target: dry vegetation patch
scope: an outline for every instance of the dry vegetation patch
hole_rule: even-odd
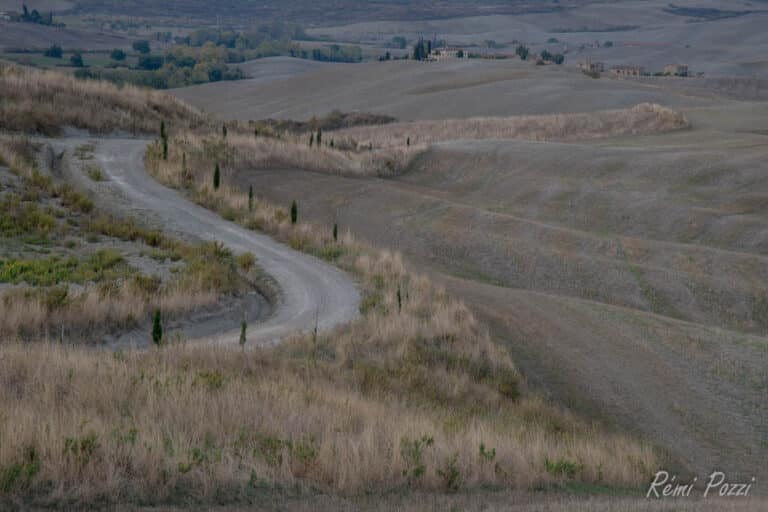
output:
[[[158,92],[127,85],[120,87],[110,83],[90,80],[81,80],[58,72],[37,70],[13,65],[0,64],[0,130],[57,135],[66,125],[101,133],[123,130],[133,133],[147,133],[155,131],[161,119],[189,126],[199,126],[205,124],[205,119],[198,111],[169,95]]]
[[[65,333],[68,340],[87,339],[96,332],[132,327],[146,320],[150,313],[158,309],[171,316],[215,303],[222,294],[238,292],[243,286],[235,259],[227,249],[212,243],[194,245],[183,243],[139,226],[131,219],[119,220],[96,211],[90,198],[64,184],[56,183],[50,175],[40,170],[35,159],[35,148],[27,139],[20,137],[0,137],[0,157],[21,180],[18,189],[0,190],[0,242],[4,243],[0,256],[0,284],[13,285],[0,293],[0,337],[5,341],[21,338],[32,339],[48,336],[57,339]],[[99,242],[95,247],[103,247],[111,241],[134,243],[153,258],[171,262],[172,278],[164,280],[154,275],[147,275],[128,265],[120,252],[114,248],[90,249],[90,243]]]
[[[521,139],[543,141],[563,141],[582,140],[625,135],[648,135],[686,128],[689,123],[682,114],[656,104],[644,103],[629,109],[611,110],[591,113],[501,117],[480,117],[464,119],[394,123],[378,126],[364,126],[330,132],[327,136],[335,138],[339,147],[360,148],[390,148],[413,144],[425,144],[462,139]]]

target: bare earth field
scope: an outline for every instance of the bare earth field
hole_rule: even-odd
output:
[[[239,99],[252,98],[254,108],[238,117],[280,116],[306,118],[323,110],[365,108],[410,119],[436,119],[469,115],[584,111],[621,106],[652,99],[680,109],[691,120],[692,129],[664,135],[616,138],[594,142],[550,143],[523,141],[454,141],[434,145],[403,175],[390,179],[349,178],[289,169],[243,172],[237,177],[244,188],[252,184],[257,194],[282,204],[296,199],[309,216],[340,225],[380,245],[398,247],[418,269],[427,272],[469,303],[510,351],[532,385],[577,410],[648,438],[666,449],[686,469],[702,476],[716,467],[736,476],[766,478],[768,365],[766,262],[768,219],[765,215],[766,106],[675,90],[675,82],[649,85],[617,80],[592,80],[564,70],[529,68],[518,62],[471,62],[425,65],[410,62],[353,68],[342,78],[324,70],[240,91]],[[226,96],[196,104],[233,114]]]
[[[125,48],[130,47],[131,40],[115,35],[79,29],[69,28],[50,27],[28,23],[16,23],[0,21],[0,49],[6,48],[41,49],[48,48],[55,43],[67,49],[88,49],[95,50],[102,49]]]
[[[519,60],[499,61],[457,60],[452,62],[426,63],[412,61],[354,64],[324,64],[308,72],[275,81],[248,80],[191,87],[174,91],[181,98],[199,107],[224,117],[245,120],[271,117],[302,120],[334,110],[384,113],[405,120],[507,115],[563,113],[630,107],[643,102],[659,103],[670,107],[710,105],[711,98],[675,93],[649,85],[639,85],[635,82],[605,79],[593,80],[574,70],[548,67],[544,69]],[[250,68],[254,71],[264,67],[263,75],[272,74],[271,68],[284,67],[285,59],[278,61],[255,61]]]

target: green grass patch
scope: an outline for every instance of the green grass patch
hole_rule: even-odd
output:
[[[25,283],[35,286],[51,286],[61,283],[74,283],[101,282],[128,276],[134,271],[125,262],[122,256],[116,250],[101,250],[86,258],[82,259],[71,257],[52,256],[47,258],[22,260],[17,259],[0,260],[0,282],[16,284]]]
[[[86,173],[91,180],[98,182],[104,181],[106,179],[103,171],[99,167],[94,165],[86,166]]]

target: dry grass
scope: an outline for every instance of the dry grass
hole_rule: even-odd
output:
[[[133,133],[157,133],[161,120],[172,126],[196,127],[205,124],[205,120],[199,112],[170,95],[132,86],[119,87],[106,82],[78,80],[71,76],[61,73],[0,64],[0,130],[57,135],[66,125],[101,133],[123,130]]]
[[[250,136],[231,132],[226,139],[216,136],[185,133],[173,138],[169,141],[170,151],[176,153],[170,157],[171,164],[159,163],[159,172],[163,173],[166,182],[181,186],[183,179],[179,162],[173,163],[184,152],[193,152],[194,148],[203,148],[207,167],[198,162],[199,166],[189,166],[191,171],[200,172],[199,178],[210,176],[216,163],[233,168],[298,168],[313,171],[344,175],[389,176],[403,171],[415,156],[427,146],[394,147],[383,150],[366,151],[355,151],[338,149],[327,145],[309,147],[308,138],[288,135],[278,137]]]
[[[278,349],[260,349],[244,353],[205,346],[174,346],[158,351],[112,355],[50,345],[6,346],[0,359],[0,403],[4,412],[0,426],[0,483],[10,495],[33,495],[40,502],[163,501],[189,496],[207,501],[218,495],[239,496],[258,486],[304,484],[332,493],[351,494],[402,487],[440,490],[455,484],[465,489],[491,484],[512,488],[534,488],[573,480],[625,486],[639,485],[658,461],[652,450],[623,436],[609,434],[582,423],[532,397],[514,399],[498,389],[493,374],[500,368],[509,368],[508,358],[485,354],[485,367],[476,368],[458,356],[481,351],[486,341],[467,311],[453,302],[409,303],[408,310],[396,316],[380,312],[331,335],[288,340]],[[572,465],[573,474],[547,472],[547,460]],[[433,440],[418,447],[413,441],[426,438]],[[494,456],[482,456],[481,444],[490,452]],[[455,481],[444,476],[455,469]]]
[[[570,141],[629,135],[648,135],[686,128],[689,122],[682,114],[656,104],[644,103],[629,109],[612,110],[590,113],[503,117],[482,117],[463,119],[393,123],[380,126],[364,126],[330,132],[325,136],[335,138],[340,147],[363,149],[371,145],[375,148],[392,148],[405,146],[408,140],[416,145],[463,139],[520,139],[542,141]]]

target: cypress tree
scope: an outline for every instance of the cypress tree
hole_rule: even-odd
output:
[[[322,141],[322,129],[320,128],[318,128],[317,135],[317,143],[318,147],[321,145]]]
[[[163,138],[162,144],[163,146],[163,160],[166,160],[167,162],[168,156],[168,143],[167,138]]]
[[[407,140],[407,146],[410,146],[410,137],[408,137]]]
[[[187,179],[187,175],[186,158],[186,153],[184,152],[182,156],[182,179],[185,180]]]
[[[298,215],[298,209],[296,201],[295,200],[292,202],[290,216],[291,214],[291,220],[292,224],[296,224]]]
[[[336,223],[334,223],[333,228],[333,238],[335,242],[338,241],[338,227]]]
[[[215,190],[218,190],[220,185],[220,167],[218,163],[217,162],[215,169],[213,179],[213,185]]]
[[[312,147],[314,142],[314,133],[312,133],[310,137],[309,144],[310,147]]]
[[[161,140],[162,139],[166,139],[167,137],[164,120],[161,120],[160,133]]]
[[[222,134],[224,139],[228,138],[227,137],[227,128],[226,124],[223,124],[222,127]]]
[[[163,336],[163,331],[161,319],[161,314],[159,309],[156,310],[153,318],[152,337],[154,344],[158,346],[161,345]]]
[[[398,313],[400,313],[402,308],[402,298],[401,289],[399,285],[398,284],[397,293],[397,297],[398,309]]]
[[[247,328],[247,323],[245,319],[243,319],[241,323],[241,329],[239,341],[239,343],[243,349],[245,345],[247,340],[246,334]]]
[[[253,187],[252,185],[249,186],[248,201],[248,205],[249,211],[252,211],[253,209],[254,204]]]
[[[334,146],[334,139],[331,139],[330,144],[329,144],[332,149]]]

